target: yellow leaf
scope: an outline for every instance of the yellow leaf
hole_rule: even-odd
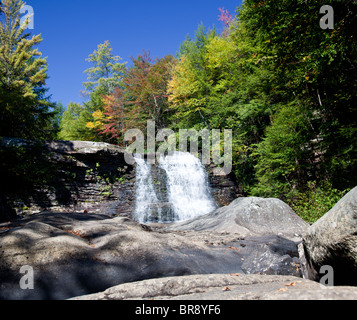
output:
[[[96,119],[100,120],[104,118],[103,112],[99,110],[98,110],[94,112],[93,113],[92,115],[94,119]]]
[[[88,122],[86,125],[87,128],[90,129],[94,129],[95,126],[93,122]]]

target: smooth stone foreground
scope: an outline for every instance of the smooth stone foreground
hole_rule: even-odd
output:
[[[146,280],[144,281],[120,285],[109,289],[104,292],[80,297],[73,298],[72,300],[184,300],[290,300],[357,300],[357,289],[353,287],[341,287],[329,288],[312,281],[290,276],[248,275],[238,274],[228,275],[216,274],[214,275],[197,275]]]
[[[0,299],[63,299],[95,293],[120,284],[158,278],[204,274],[257,273],[271,275],[301,275],[298,256],[297,243],[277,235],[272,234],[250,237],[243,237],[238,233],[186,230],[180,231],[166,230],[161,227],[150,227],[122,217],[111,218],[107,216],[82,213],[55,213],[50,212],[36,215],[7,224],[0,224]],[[19,285],[22,275],[20,271],[22,266],[31,266],[34,271],[34,290],[22,290]]]

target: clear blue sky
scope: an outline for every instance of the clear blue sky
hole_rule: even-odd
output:
[[[66,106],[70,101],[77,102],[83,101],[79,93],[83,88],[82,83],[87,79],[83,71],[91,66],[85,60],[97,47],[99,43],[109,40],[113,48],[113,54],[121,56],[124,61],[130,61],[130,57],[135,57],[144,50],[150,50],[152,57],[162,57],[168,54],[176,54],[180,45],[188,34],[192,37],[201,21],[208,29],[215,25],[220,32],[222,26],[218,19],[219,13],[218,8],[223,7],[235,15],[236,8],[241,5],[242,0],[168,0],[164,1],[154,0],[138,0],[134,1],[106,0],[99,1],[85,0],[60,1],[56,0],[24,0],[27,4],[32,6],[34,10],[35,29],[32,31],[36,34],[42,34],[43,40],[39,48],[44,57],[48,57],[49,69],[48,74],[50,78],[47,82],[53,101],[61,102]]]

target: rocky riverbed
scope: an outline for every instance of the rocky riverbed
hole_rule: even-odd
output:
[[[316,226],[310,227],[285,204],[278,199],[242,198],[235,201],[230,205],[207,215],[185,222],[168,225],[157,224],[145,225],[124,217],[84,212],[61,213],[45,212],[0,225],[0,299],[169,299],[334,299],[357,298],[357,290],[353,287],[341,287],[327,288],[316,282],[302,278],[307,263],[308,271],[316,265],[312,256],[304,257],[308,250]],[[24,266],[30,266],[34,273],[33,290],[24,290],[19,287],[23,275],[19,270]],[[343,209],[353,210],[357,192],[357,188],[340,201],[335,210],[340,215]],[[299,254],[298,245],[303,246],[303,257]],[[344,261],[342,255],[334,262]],[[333,211],[326,216],[333,219]],[[349,244],[354,239],[349,235]],[[354,256],[351,251],[347,257]],[[347,229],[345,219],[344,230]],[[318,240],[323,241],[320,234]],[[304,234],[308,235],[305,241]]]
[[[242,238],[239,234],[221,232],[171,231],[163,228],[144,226],[124,217],[110,218],[105,216],[89,214],[62,214],[46,213],[1,226],[0,247],[0,299],[62,299],[101,291],[119,284],[154,278],[200,274],[231,274],[250,272],[265,274],[288,274],[301,275],[295,242],[278,237],[272,236]],[[21,276],[19,269],[26,264],[33,268],[35,277],[34,282],[35,290],[21,290],[19,283]],[[258,256],[264,259],[262,264]]]

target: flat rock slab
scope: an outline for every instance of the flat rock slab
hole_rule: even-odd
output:
[[[72,300],[294,300],[343,300],[348,299],[353,300],[357,300],[357,288],[351,287],[344,287],[328,288],[323,286],[318,283],[290,276],[249,275],[239,274],[226,275],[218,274],[213,275],[197,275],[146,280],[144,281],[120,285],[109,289],[101,293],[73,298]]]
[[[112,218],[100,215],[72,213],[68,214],[55,213],[50,213],[35,215],[11,224],[0,225],[0,299],[64,299],[103,291],[110,287],[125,283],[163,277],[208,274],[253,273],[299,275],[296,242],[277,236],[268,236],[245,238],[236,233],[205,231],[170,231],[139,224],[127,218],[120,217]],[[34,290],[21,290],[19,283],[22,276],[20,270],[22,266],[31,266],[34,271]]]

